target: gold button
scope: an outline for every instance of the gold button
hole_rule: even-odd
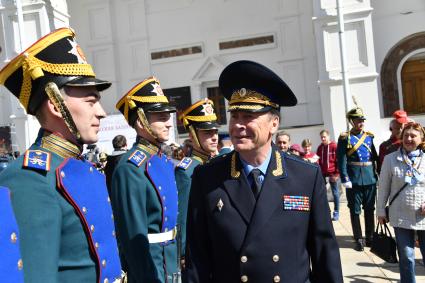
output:
[[[103,282],[105,283],[109,283],[109,282],[108,278],[105,278]]]
[[[98,250],[99,247],[99,243],[96,242],[95,245],[95,246]]]
[[[87,208],[86,207],[82,207],[82,211],[85,215],[87,212]]]
[[[62,178],[65,178],[65,172],[64,171],[60,171],[62,172],[60,173]]]
[[[15,232],[13,232],[10,237],[11,239],[11,243],[15,244],[17,241],[17,236]]]
[[[272,258],[274,262],[278,262],[279,260],[279,256],[278,255],[274,255]]]
[[[92,224],[90,227],[91,232],[94,232],[95,228],[94,224],[93,226]]]
[[[242,256],[240,260],[241,260],[242,263],[246,263],[248,259],[247,258],[246,256]]]
[[[106,260],[102,260],[102,265],[105,269],[106,265]]]
[[[273,281],[277,283],[278,282],[280,282],[280,276],[276,275],[275,277],[274,275]]]
[[[17,265],[19,270],[22,270],[23,266],[23,262],[22,259],[19,259]]]
[[[241,277],[241,281],[244,282],[248,282],[248,276],[244,275],[242,276]]]

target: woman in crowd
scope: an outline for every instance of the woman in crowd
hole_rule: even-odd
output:
[[[380,176],[380,187],[378,191],[377,210],[378,221],[382,224],[388,222],[394,227],[398,252],[400,259],[399,263],[401,283],[415,283],[415,232],[417,233],[421,252],[423,259],[425,254],[425,160],[423,151],[425,147],[425,132],[421,125],[417,123],[407,123],[404,128],[401,135],[402,139],[402,147],[397,151],[385,156]],[[385,207],[387,203],[393,201],[389,209],[389,220],[385,215]]]
[[[318,164],[319,157],[316,153],[312,151],[312,143],[310,139],[304,139],[302,142],[302,146],[304,150],[304,159],[312,163],[314,163]]]

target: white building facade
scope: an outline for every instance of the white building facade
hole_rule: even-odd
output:
[[[317,147],[320,129],[328,129],[334,139],[346,129],[344,96],[338,35],[336,0],[220,0],[216,1],[194,0],[103,0],[41,1],[32,0],[8,1],[2,0],[0,8],[1,27],[0,42],[0,63],[4,65],[30,43],[54,29],[69,25],[76,30],[77,39],[98,77],[112,81],[113,85],[102,98],[107,113],[116,115],[115,103],[134,85],[152,74],[159,79],[165,92],[180,110],[202,98],[210,97],[215,103],[223,130],[227,130],[228,117],[227,106],[218,89],[218,77],[224,67],[234,61],[244,59],[256,61],[269,67],[282,77],[294,91],[298,99],[298,106],[282,109],[282,127],[291,134],[294,142],[300,143],[303,138],[310,138]],[[389,136],[388,125],[392,111],[403,108],[419,122],[425,121],[425,42],[425,4],[423,0],[340,0],[345,23],[346,65],[350,91],[367,116],[366,128],[376,134],[376,146]],[[37,132],[37,122],[27,117],[15,98],[3,87],[0,93],[0,126],[11,126],[14,148],[22,151],[31,143]],[[349,107],[354,105],[349,98]],[[19,21],[20,9],[23,15]]]

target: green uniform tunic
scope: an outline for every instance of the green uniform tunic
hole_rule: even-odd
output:
[[[97,282],[97,271],[94,256],[90,250],[88,240],[81,221],[73,207],[61,194],[57,188],[56,168],[68,157],[77,157],[80,153],[80,149],[75,145],[55,135],[45,132],[41,130],[36,142],[28,150],[39,150],[41,156],[50,156],[50,160],[44,160],[44,169],[33,170],[24,164],[28,162],[35,162],[35,160],[25,160],[25,154],[21,156],[0,174],[0,184],[9,188],[11,192],[13,206],[20,233],[20,245],[24,268],[24,282],[44,283],[53,282]]]
[[[208,160],[208,156],[205,155],[195,150],[192,151],[192,156],[183,158],[180,163],[176,167],[175,172],[176,182],[178,190],[178,198],[179,202],[178,206],[179,210],[178,221],[180,227],[179,230],[180,232],[179,236],[180,246],[180,256],[184,258],[185,254],[186,240],[186,224],[189,199],[190,190],[191,186],[192,176],[194,169],[199,165],[204,164]]]
[[[123,267],[128,273],[128,282],[147,282],[151,283],[164,282],[171,282],[172,274],[177,272],[177,246],[175,241],[166,243],[149,243],[148,234],[160,234],[163,222],[163,209],[168,209],[162,206],[161,201],[153,184],[148,177],[146,167],[151,156],[158,153],[159,148],[138,137],[138,142],[126,153],[122,156],[113,173],[111,188],[111,201],[114,212],[120,248],[121,260]],[[136,155],[138,162],[132,162]]]

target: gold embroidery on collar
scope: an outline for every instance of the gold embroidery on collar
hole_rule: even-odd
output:
[[[232,178],[239,178],[240,176],[240,171],[236,170],[236,153],[233,153],[231,161],[231,174]]]
[[[209,156],[202,153],[194,149],[193,148],[192,157],[195,159],[199,161],[203,164],[207,161],[208,161],[209,157]]]
[[[47,149],[52,152],[62,157],[62,158],[75,157],[79,156],[81,153],[81,148],[71,142],[64,139],[54,134],[46,132],[42,138],[41,139],[41,147]]]
[[[152,145],[147,145],[139,143],[138,146],[138,147],[152,155],[157,154],[159,150],[160,149]]]
[[[283,174],[283,169],[282,165],[281,154],[277,151],[275,151],[276,161],[276,169],[272,171],[273,176],[279,176]]]

